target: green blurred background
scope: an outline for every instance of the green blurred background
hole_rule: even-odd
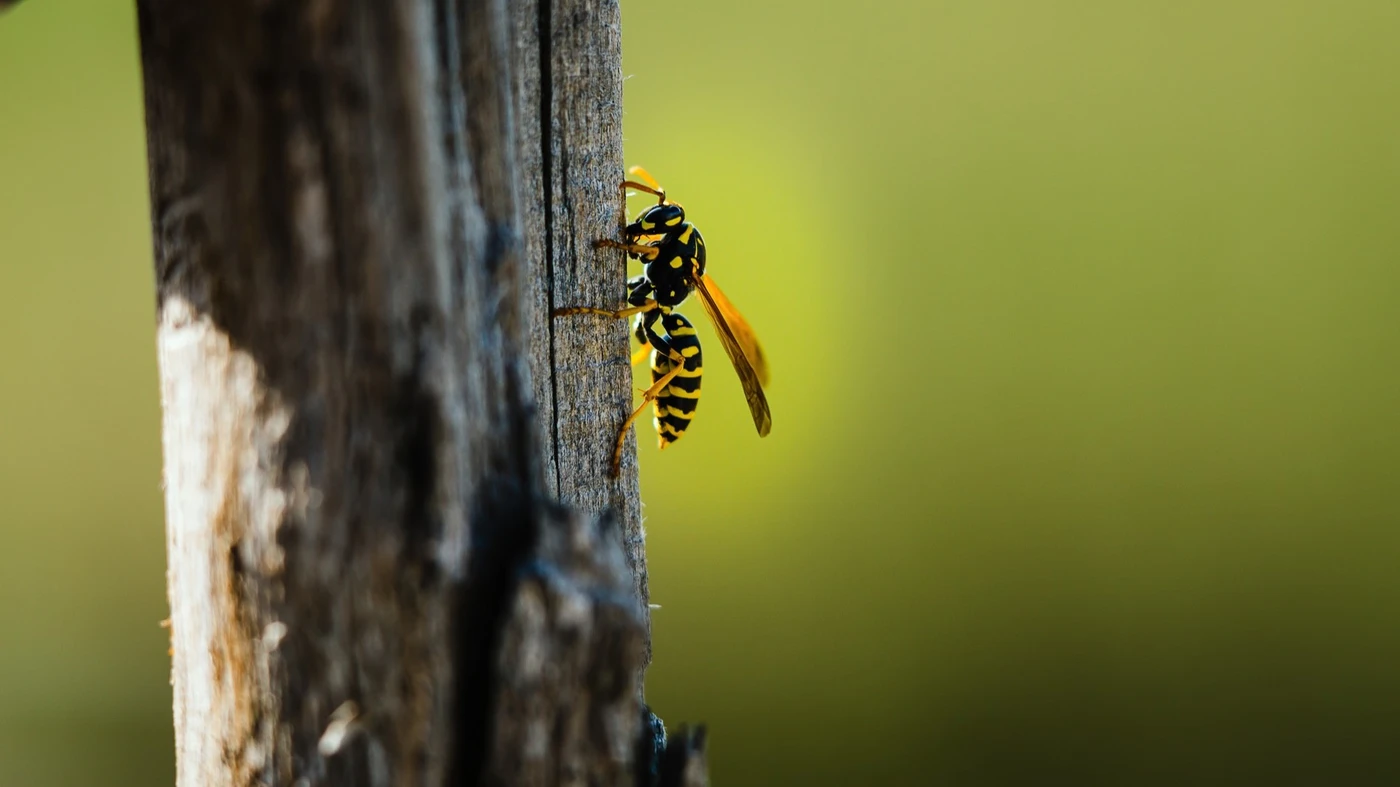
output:
[[[664,719],[709,722],[715,785],[1386,784],[1400,783],[1400,313],[1400,6],[1392,0],[878,2],[628,2],[624,4],[627,157],[658,175],[707,235],[712,273],[759,331],[773,362],[773,436],[758,440],[707,324],[701,327],[711,359],[701,419],[663,456],[643,431],[643,486],[650,540],[656,657],[647,692]],[[158,407],[140,81],[131,2],[31,0],[0,18],[0,785],[168,785],[173,777],[167,674]]]

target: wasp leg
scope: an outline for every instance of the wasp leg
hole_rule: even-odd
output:
[[[651,337],[656,334],[654,325],[663,313],[659,308],[636,316],[634,321],[633,334],[639,344],[639,349],[631,356],[631,365],[635,366],[644,361],[654,346]],[[654,286],[644,276],[632,281],[639,281],[634,288],[632,298],[644,298],[654,292]],[[660,345],[656,345],[664,354],[669,351],[667,347]]]
[[[612,477],[617,477],[620,473],[621,456],[625,445],[625,439],[631,427],[647,407],[653,403],[659,396],[660,392],[684,369],[684,358],[677,353],[671,353],[672,360],[675,362],[673,368],[642,393],[643,400],[635,410],[631,413],[622,426],[617,439],[613,455],[612,468]]]
[[[651,311],[658,307],[658,303],[652,299],[643,304],[619,310],[612,310],[583,306],[555,308],[551,313],[553,317],[560,317],[578,314],[594,314],[614,318],[625,318],[633,315]]]
[[[628,291],[627,301],[629,305],[644,305],[656,289],[644,274],[628,280],[626,284]]]
[[[649,297],[654,291],[654,287],[645,276],[639,276],[627,281],[629,291],[627,302],[628,306],[620,310],[610,310],[584,306],[572,307],[563,307],[553,310],[552,316],[558,317],[575,314],[594,314],[621,319],[637,314],[650,313],[657,309],[658,303]],[[649,324],[655,320],[659,312],[641,318]],[[640,342],[642,336],[638,334]]]
[[[644,257],[652,261],[659,253],[659,247],[635,243],[626,242],[609,239],[598,239],[593,242],[593,248],[614,248],[623,250],[629,254]]]

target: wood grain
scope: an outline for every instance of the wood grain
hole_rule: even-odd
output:
[[[617,236],[621,206],[618,188],[623,171],[621,120],[622,100],[620,10],[616,2],[518,0],[511,4],[515,34],[516,89],[523,191],[527,255],[533,267],[532,314],[541,320],[533,327],[531,349],[541,427],[545,432],[545,481],[560,501],[596,516],[611,510],[621,525],[638,596],[647,601],[648,588],[634,437],[629,436],[619,479],[608,478],[616,432],[633,406],[627,323],[588,317],[547,318],[553,308],[578,305],[623,306],[627,261],[620,251],[592,249],[593,239]]]

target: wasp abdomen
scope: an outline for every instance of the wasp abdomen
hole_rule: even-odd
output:
[[[667,376],[679,362],[682,367],[659,394],[654,404],[654,424],[659,437],[659,447],[664,448],[681,437],[693,418],[697,407],[701,389],[702,357],[699,340],[692,324],[680,314],[670,313],[662,316],[660,320],[666,333],[665,339],[671,351],[683,357],[683,362],[674,361],[667,349],[657,346],[652,353],[651,371],[654,383]]]

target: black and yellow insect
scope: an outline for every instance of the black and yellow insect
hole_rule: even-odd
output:
[[[622,240],[600,239],[593,246],[621,249],[630,257],[645,262],[644,274],[627,281],[627,307],[617,310],[581,306],[556,309],[553,315],[594,314],[617,318],[635,317],[633,333],[642,347],[632,359],[634,365],[646,357],[650,347],[652,384],[643,394],[643,400],[622,425],[613,454],[612,474],[617,475],[628,429],[650,403],[655,411],[654,423],[662,450],[683,435],[694,417],[700,393],[703,354],[693,325],[674,309],[696,290],[740,379],[752,415],[760,437],[771,431],[771,413],[762,387],[768,383],[767,361],[752,329],[705,272],[706,252],[702,234],[686,220],[682,206],[667,199],[664,189],[641,167],[633,167],[628,172],[643,182],[624,180],[621,185],[623,199]],[[630,225],[625,223],[625,198],[629,187],[658,197],[658,203],[646,209]]]

